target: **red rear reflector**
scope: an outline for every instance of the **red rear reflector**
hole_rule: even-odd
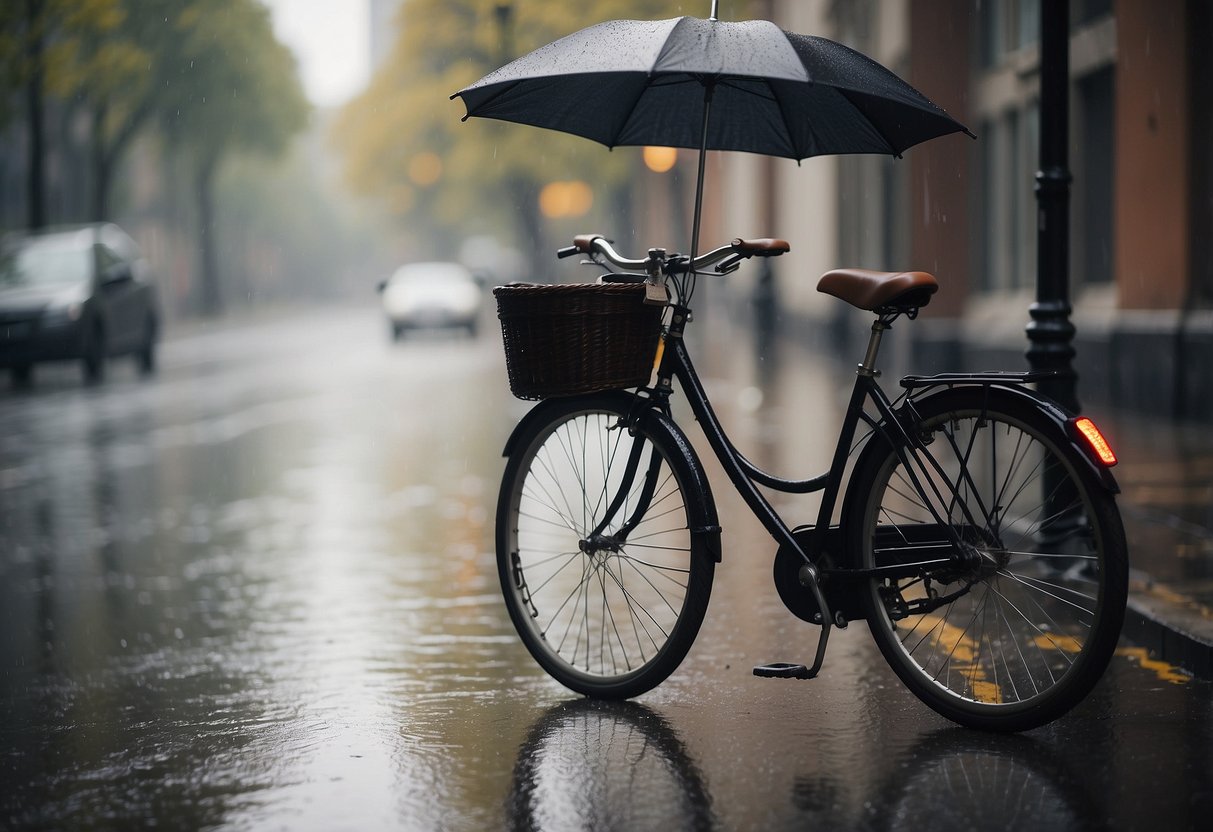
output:
[[[1073,426],[1085,440],[1099,462],[1108,467],[1116,465],[1117,459],[1109,444],[1092,420],[1087,417],[1081,417],[1072,421]]]

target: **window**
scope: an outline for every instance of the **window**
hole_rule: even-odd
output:
[[[981,119],[978,177],[974,189],[974,207],[981,220],[978,251],[974,261],[981,274],[975,282],[981,291],[998,292],[1029,288],[1035,284],[1037,238],[1035,176],[1039,166],[1040,115],[1039,108],[1039,57],[1035,50],[1041,25],[1039,0],[976,0],[975,26],[979,49],[973,87],[973,108]],[[1090,32],[1109,28],[1111,0],[1080,0],[1072,7],[1073,37],[1085,45],[1082,62],[1071,61],[1071,118],[1069,166],[1072,174],[1070,224],[1071,281],[1075,285],[1096,285],[1113,280],[1113,252],[1115,36],[1090,38]]]
[[[1035,45],[1039,37],[1039,0],[978,0],[979,39],[980,61],[981,68],[991,69],[1001,66],[1009,54]]]
[[[1013,109],[983,124],[978,203],[981,207],[982,223],[979,287],[986,291],[1004,291],[1032,286],[1035,272],[1035,214],[1034,175],[1036,167],[1039,118],[1037,106],[1033,103],[1022,109]]]

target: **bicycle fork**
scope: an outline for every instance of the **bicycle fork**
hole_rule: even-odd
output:
[[[580,544],[583,552],[599,551],[605,549],[617,552],[626,541],[628,536],[645,515],[655,492],[660,472],[661,458],[656,446],[652,448],[644,479],[636,504],[627,520],[611,535],[604,534],[631,493],[643,452],[644,442],[642,436],[632,431],[630,427],[622,421],[611,429],[630,431],[633,440],[617,491],[599,523]]]

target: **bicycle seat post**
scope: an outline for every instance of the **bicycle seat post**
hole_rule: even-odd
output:
[[[865,356],[862,362],[858,365],[857,373],[862,376],[870,378],[877,378],[880,374],[875,367],[883,333],[891,328],[891,323],[882,317],[877,319],[872,326],[872,330]]]

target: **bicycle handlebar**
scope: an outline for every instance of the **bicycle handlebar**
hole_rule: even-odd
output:
[[[648,270],[652,265],[659,264],[663,267],[680,261],[678,271],[699,271],[715,265],[717,274],[724,274],[734,270],[741,260],[756,257],[778,256],[790,250],[790,245],[784,240],[772,238],[746,239],[736,238],[728,244],[709,251],[695,258],[688,268],[685,263],[689,259],[679,254],[667,260],[665,249],[650,249],[648,258],[641,259],[627,258],[615,250],[610,240],[599,234],[583,234],[575,236],[573,246],[560,249],[556,256],[563,258],[581,253],[594,258],[597,254],[617,268],[634,271]]]

